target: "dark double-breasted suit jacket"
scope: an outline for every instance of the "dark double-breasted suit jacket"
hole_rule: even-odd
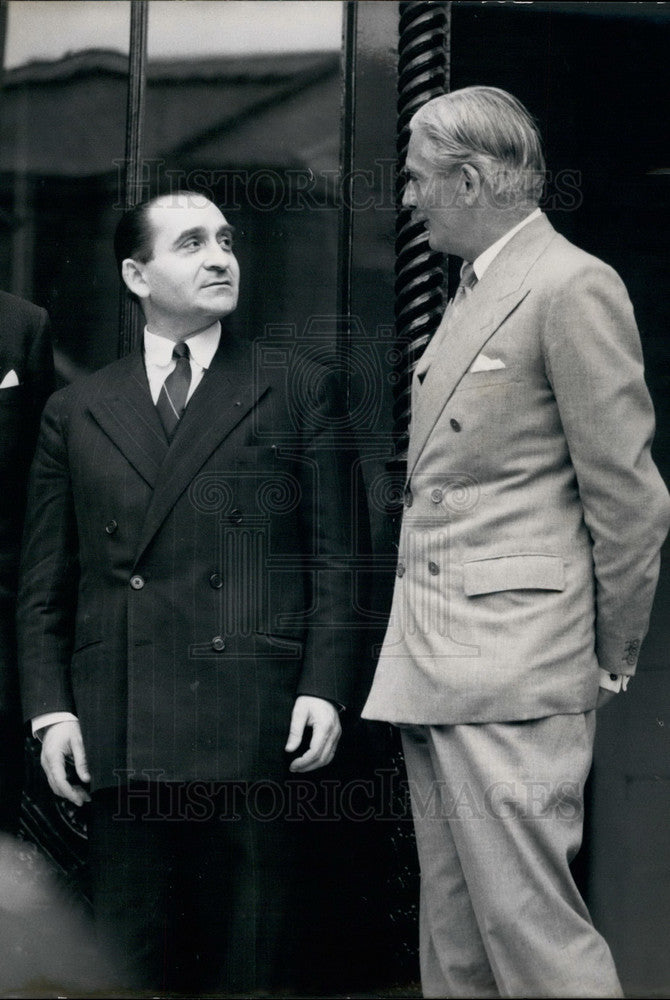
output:
[[[319,366],[266,363],[261,351],[223,331],[216,356],[189,403],[172,442],[168,444],[151,398],[140,351],[54,394],[46,408],[31,479],[19,612],[23,698],[26,717],[59,710],[73,711],[80,720],[95,789],[124,778],[250,780],[280,777],[287,767],[283,750],[295,696],[308,693],[346,705],[352,690],[356,660],[352,624],[351,521],[355,456],[341,436],[347,425],[339,385]]]
[[[21,769],[20,716],[16,670],[15,610],[17,577],[27,475],[37,436],[41,410],[53,386],[53,360],[47,312],[36,305],[4,292],[0,292],[0,383],[8,383],[0,389],[0,720],[5,736],[0,762],[0,815],[5,807],[8,786],[17,787]],[[8,726],[13,732],[8,741]]]

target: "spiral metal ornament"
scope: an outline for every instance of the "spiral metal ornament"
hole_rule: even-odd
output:
[[[404,474],[409,426],[411,380],[414,367],[440,320],[444,305],[444,279],[442,254],[431,252],[423,224],[412,224],[410,211],[401,207],[405,183],[404,169],[410,134],[409,121],[418,108],[434,97],[446,92],[449,87],[450,2],[400,2],[399,29],[397,156],[396,203],[398,211],[396,225],[395,308],[398,360],[394,375],[393,435],[395,455],[388,467],[400,476]]]

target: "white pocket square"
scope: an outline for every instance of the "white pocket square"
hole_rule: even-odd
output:
[[[469,369],[469,372],[474,373],[503,369],[507,367],[500,358],[490,358],[484,354],[480,354],[475,359]]]
[[[15,387],[19,385],[19,380],[17,375],[14,370],[10,370],[5,376],[0,383],[0,389]]]

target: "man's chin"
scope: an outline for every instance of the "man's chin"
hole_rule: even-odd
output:
[[[217,318],[221,318],[226,315],[234,311],[238,303],[238,296],[230,290],[226,290],[210,296],[204,307],[203,311],[209,314],[215,314]]]
[[[430,249],[434,252],[447,253],[448,251],[439,242],[431,232],[430,230],[427,230],[427,239]]]
[[[224,284],[225,285],[213,285],[207,286],[202,290],[206,295],[209,300],[214,300],[237,301],[237,290],[228,285]]]

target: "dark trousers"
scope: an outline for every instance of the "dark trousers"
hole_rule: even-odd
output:
[[[102,790],[93,795],[89,833],[90,870],[95,921],[101,945],[109,955],[122,988],[201,995],[281,993],[291,991],[292,892],[295,887],[294,838],[275,784],[244,786],[212,783],[164,784],[150,782]]]

